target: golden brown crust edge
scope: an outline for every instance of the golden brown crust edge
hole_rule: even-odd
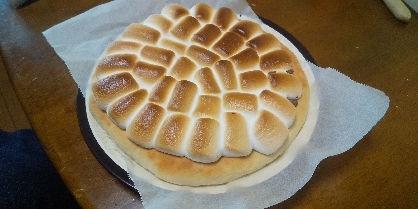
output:
[[[289,138],[279,150],[270,155],[263,155],[253,150],[250,155],[243,157],[222,157],[217,161],[213,163],[198,163],[184,157],[179,157],[163,153],[153,149],[146,149],[139,146],[129,140],[125,135],[125,131],[116,126],[109,118],[106,113],[99,109],[91,93],[89,98],[86,100],[88,109],[94,118],[121,150],[125,152],[130,158],[162,180],[173,184],[190,186],[213,185],[223,184],[256,171],[275,160],[290,144],[297,135],[304,124],[308,113],[309,97],[309,85],[306,77],[295,55],[289,50],[285,48],[288,54],[292,56],[293,74],[299,78],[302,84],[303,93],[301,98],[298,100],[297,115],[295,120],[289,131]]]

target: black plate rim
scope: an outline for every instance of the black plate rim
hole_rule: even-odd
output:
[[[135,191],[134,182],[130,178],[127,172],[118,165],[107,155],[98,142],[93,134],[88,121],[85,102],[85,99],[80,89],[78,89],[77,102],[77,113],[79,124],[80,129],[84,139],[88,147],[98,162],[109,172],[114,176]]]

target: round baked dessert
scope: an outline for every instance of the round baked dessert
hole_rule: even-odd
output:
[[[288,146],[297,135],[304,123],[307,115],[309,96],[309,85],[303,70],[295,55],[273,34],[268,32],[265,27],[248,18],[237,15],[231,9],[224,7],[216,9],[206,3],[200,3],[189,9],[177,4],[170,4],[163,8],[161,14],[151,15],[141,23],[133,23],[114,41],[110,44],[99,59],[92,72],[86,101],[91,114],[120,149],[133,160],[162,180],[175,184],[193,186],[223,184],[258,170],[276,159]]]

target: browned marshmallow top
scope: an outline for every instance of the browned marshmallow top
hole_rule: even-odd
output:
[[[200,3],[189,9],[177,4],[167,5],[160,14],[151,15],[142,23],[134,23],[127,27],[118,39],[110,44],[96,65],[93,82],[91,87],[98,107],[106,112],[115,125],[125,130],[128,138],[140,146],[179,156],[183,156],[197,162],[208,163],[217,161],[221,156],[234,157],[246,156],[254,150],[267,155],[276,152],[288,138],[289,128],[293,123],[297,113],[294,102],[303,96],[302,85],[298,78],[292,74],[293,59],[289,51],[283,50],[280,42],[274,35],[267,32],[257,23],[248,19],[239,17],[230,8],[221,8],[215,9],[206,3]]]

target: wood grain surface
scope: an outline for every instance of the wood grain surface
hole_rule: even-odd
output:
[[[310,181],[292,197],[271,208],[418,208],[418,110],[418,20],[415,15],[407,25],[396,20],[380,0],[369,1],[341,0],[306,1],[272,0],[248,0],[249,4],[257,14],[270,20],[287,30],[307,48],[319,66],[335,68],[352,79],[385,92],[391,100],[387,113],[370,132],[351,149],[344,153],[323,160],[318,166]],[[142,208],[140,196],[122,183],[103,168],[94,157],[88,148],[79,129],[76,110],[77,86],[65,65],[42,35],[42,31],[100,4],[108,2],[104,0],[75,0],[71,1],[57,0],[39,0],[23,8],[16,10],[12,8],[7,0],[0,0],[0,47],[3,67],[20,103],[31,125],[60,175],[81,206],[88,208]],[[5,84],[2,76],[1,85]]]

